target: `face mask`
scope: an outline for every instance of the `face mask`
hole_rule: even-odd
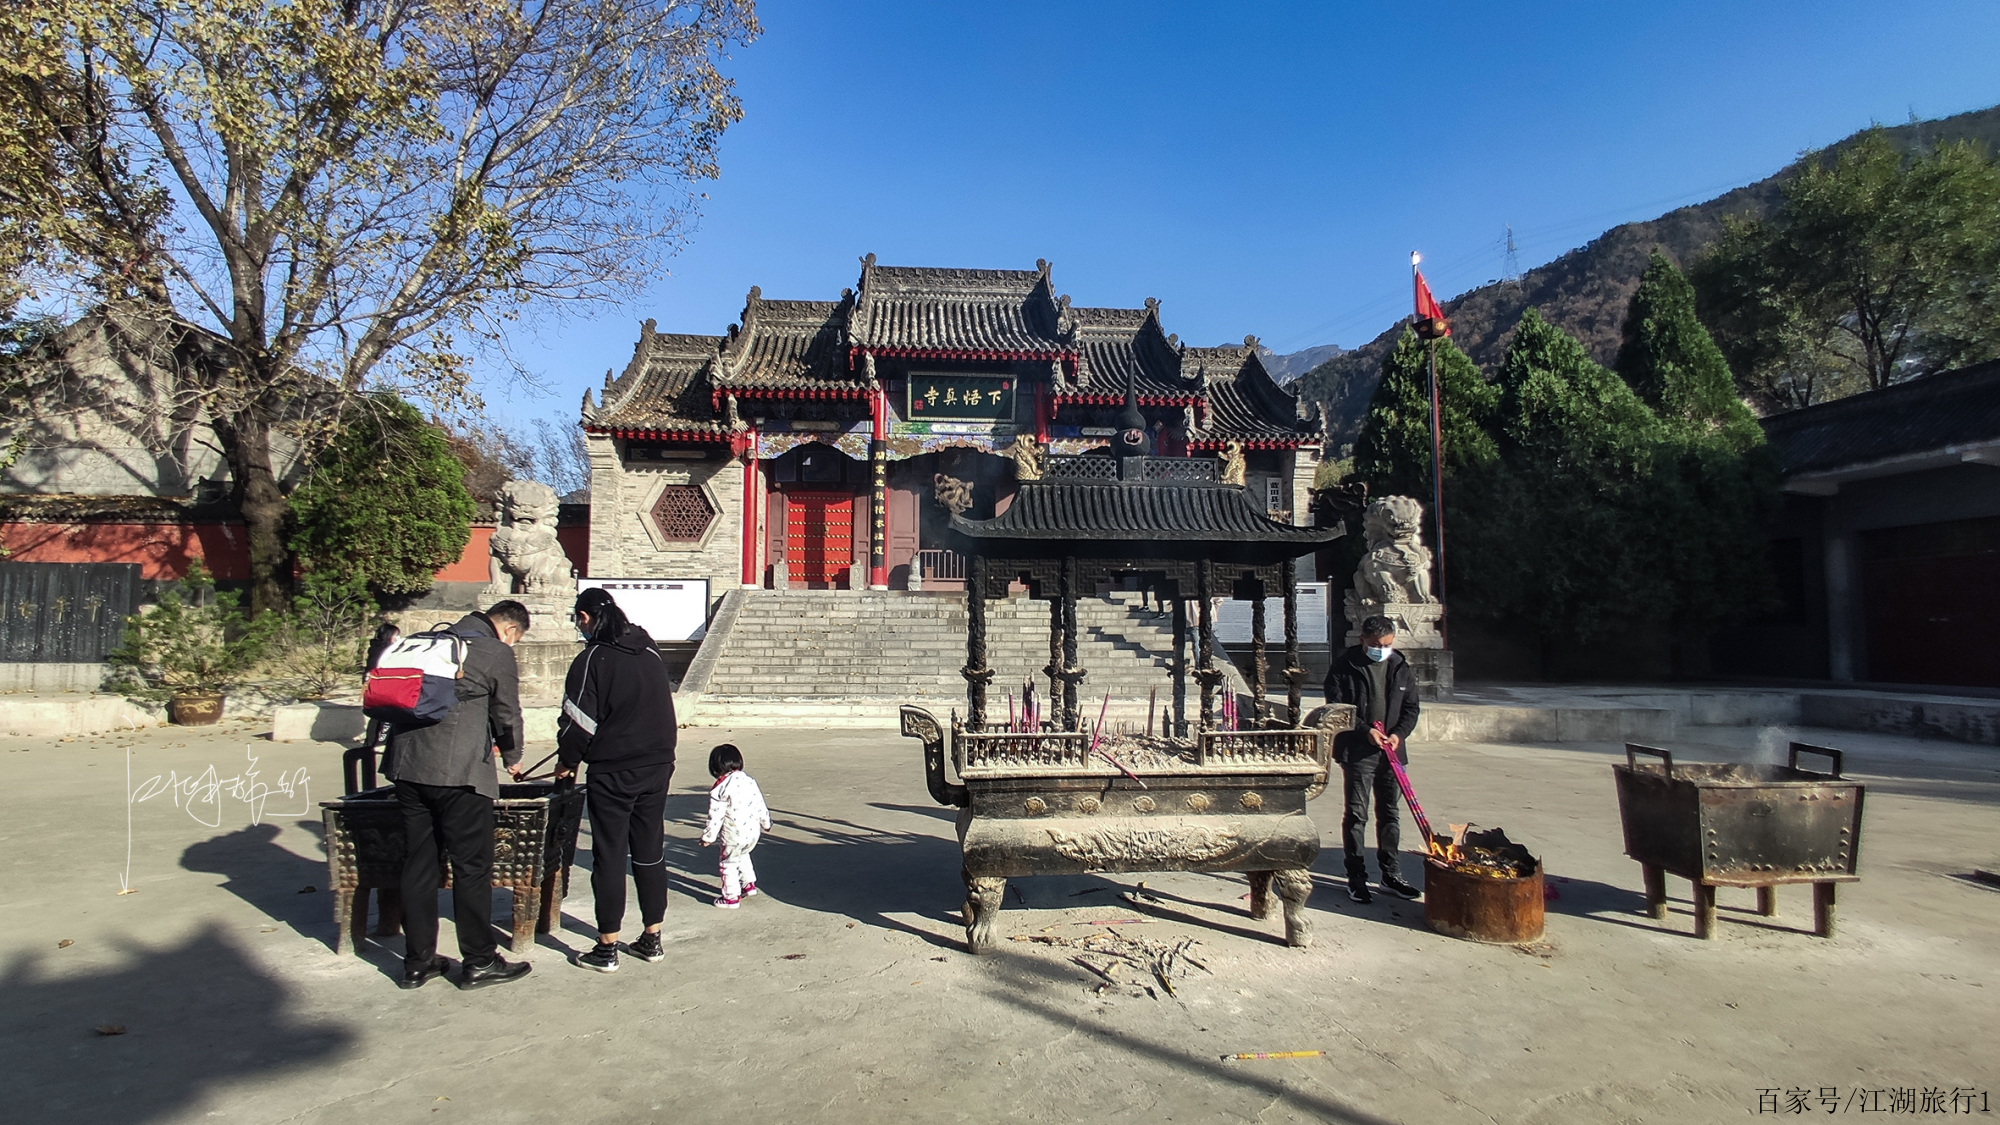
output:
[[[1383,662],[1394,649],[1389,646],[1377,647],[1373,646],[1364,646],[1364,653],[1371,662]]]

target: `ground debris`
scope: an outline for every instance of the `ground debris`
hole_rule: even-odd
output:
[[[126,1034],[127,1030],[126,1025],[106,1024],[97,1026],[92,1029],[100,1036],[117,1036]]]
[[[1142,979],[1149,975],[1169,996],[1178,998],[1177,982],[1183,981],[1195,970],[1213,975],[1206,963],[1191,953],[1200,943],[1190,936],[1172,940],[1130,935],[1120,930],[1101,930],[1078,937],[1045,933],[1014,935],[1013,940],[1058,947],[1075,951],[1068,960],[1104,981],[1093,990],[1100,996],[1114,989],[1131,996],[1148,995],[1157,999],[1158,993]],[[1139,971],[1140,979],[1119,976],[1120,970],[1128,968]]]

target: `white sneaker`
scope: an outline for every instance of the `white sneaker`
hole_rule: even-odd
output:
[[[738,909],[741,905],[741,899],[728,899],[719,895],[714,901],[713,905],[718,908],[727,909]]]
[[[755,884],[751,884],[745,887],[742,897],[745,898],[761,894]]]

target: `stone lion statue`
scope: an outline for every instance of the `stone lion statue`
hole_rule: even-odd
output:
[[[1423,508],[1417,500],[1403,496],[1389,496],[1370,502],[1362,515],[1367,551],[1355,573],[1355,590],[1363,601],[1380,604],[1434,604],[1436,600],[1428,585],[1432,554],[1421,542],[1420,535]]]
[[[574,597],[575,588],[571,564],[554,533],[559,502],[552,488],[535,481],[512,480],[503,485],[494,505],[496,526],[490,545],[488,593],[495,596],[518,595],[560,601]]]

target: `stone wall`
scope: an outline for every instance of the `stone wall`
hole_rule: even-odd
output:
[[[178,381],[172,338],[158,325],[125,309],[91,312],[58,332],[51,342],[61,362],[34,370],[25,417],[9,419],[25,439],[18,457],[0,468],[0,492],[101,496],[158,496],[217,500],[226,494],[229,472],[208,419]],[[298,471],[298,447],[288,434],[271,434],[273,466],[282,478],[293,479]]]
[[[616,440],[599,434],[587,436],[592,465],[589,565],[593,577],[627,578],[632,577],[708,579],[712,599],[741,583],[743,465],[736,459],[677,462],[622,462]],[[660,543],[657,529],[649,530],[651,509],[663,485],[700,485],[718,513],[701,543]]]

